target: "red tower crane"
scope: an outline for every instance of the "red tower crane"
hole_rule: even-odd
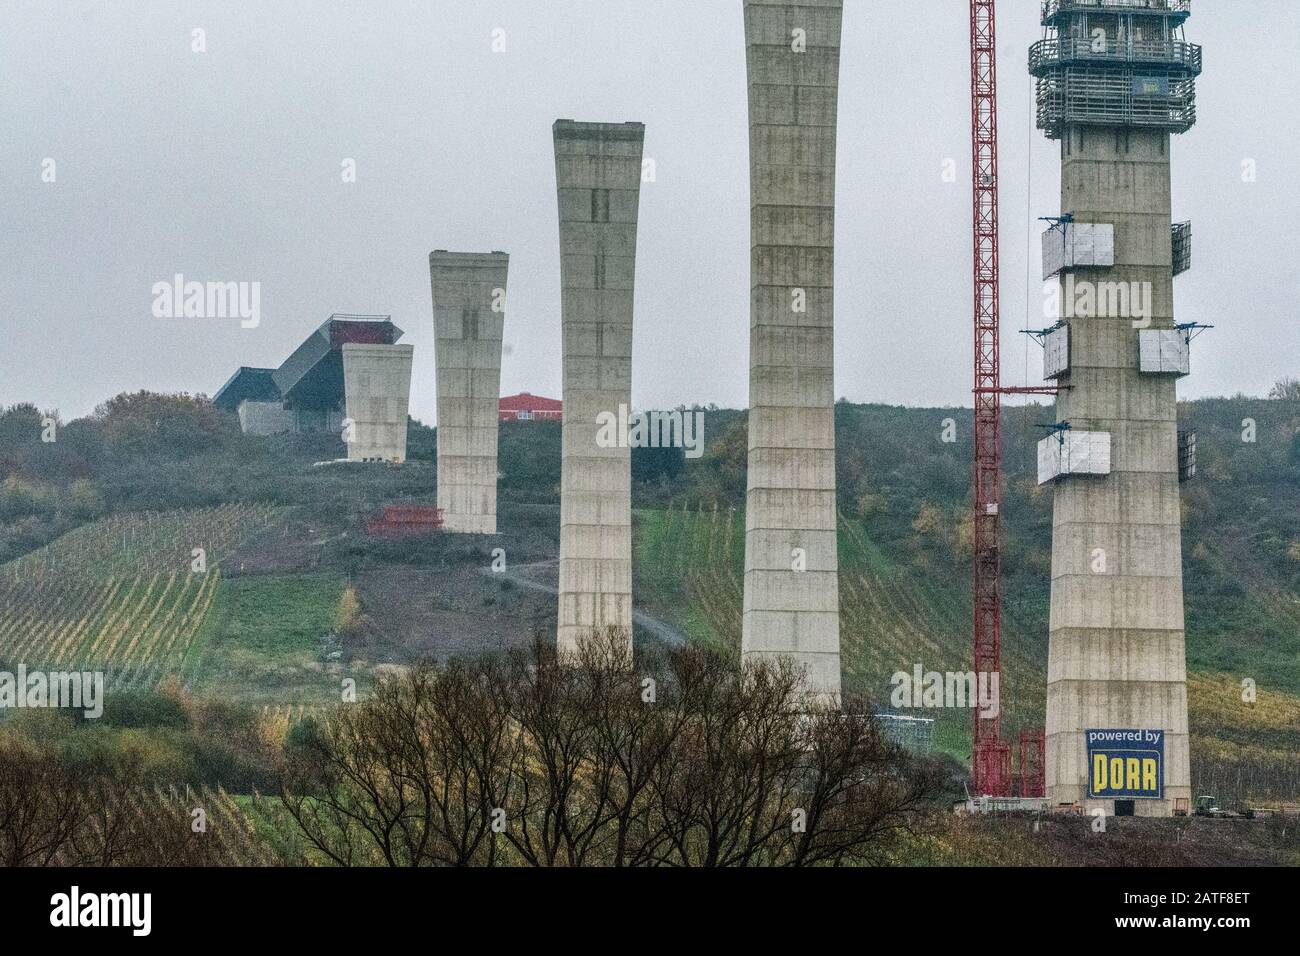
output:
[[[1001,483],[1000,407],[1002,394],[1055,394],[1055,388],[1003,388],[1000,379],[999,325],[1000,321],[998,197],[998,152],[995,0],[970,0],[970,26],[974,251],[973,264],[974,286],[973,636],[975,673],[997,675],[1000,683],[1001,625],[1000,535]],[[1012,792],[1011,747],[1002,740],[1000,711],[986,718],[975,708],[972,744],[972,789],[975,796],[1010,796]],[[1021,796],[1042,796],[1042,731],[1022,733],[1020,750]]]

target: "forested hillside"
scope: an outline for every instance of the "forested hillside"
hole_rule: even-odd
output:
[[[363,520],[386,502],[435,500],[435,432],[413,420],[406,467],[315,467],[343,450],[336,437],[251,438],[202,398],[140,393],[113,398],[87,419],[64,423],[30,405],[0,412],[0,661],[105,667],[125,686],[143,688],[178,680],[195,693],[232,695],[277,712],[329,705],[339,673],[356,673],[362,684],[423,654],[472,653],[548,630],[554,599],[479,574],[498,543],[521,565],[545,565],[557,550],[560,427],[549,422],[503,425],[500,456],[503,538],[392,542],[366,538]],[[1285,382],[1271,399],[1212,399],[1183,404],[1179,421],[1198,434],[1199,476],[1182,488],[1190,703],[1197,790],[1295,795],[1300,780],[1300,390]],[[840,404],[836,407],[843,647],[846,685],[888,705],[889,676],[900,669],[963,670],[969,667],[969,411]],[[706,452],[694,461],[671,448],[634,451],[635,588],[637,604],[693,640],[738,649],[742,598],[746,413],[704,408]],[[1009,730],[1042,724],[1050,561],[1051,491],[1034,480],[1035,444],[1054,419],[1050,406],[1006,409],[1004,706]],[[960,757],[967,745],[969,713],[937,712],[936,744]],[[1257,686],[1255,702],[1242,701],[1243,680]],[[195,571],[193,549],[203,549],[206,566]]]

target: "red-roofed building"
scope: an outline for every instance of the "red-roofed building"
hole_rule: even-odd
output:
[[[563,401],[532,395],[526,391],[518,394],[501,398],[499,404],[499,422],[543,420],[562,421]]]

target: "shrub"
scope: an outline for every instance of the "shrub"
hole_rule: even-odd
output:
[[[157,728],[188,729],[191,725],[191,718],[183,702],[174,696],[151,690],[120,690],[106,695],[102,721],[105,725],[128,728]]]

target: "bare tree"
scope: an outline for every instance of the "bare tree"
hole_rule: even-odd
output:
[[[639,865],[652,862],[654,848],[668,837],[652,808],[651,784],[686,723],[685,711],[674,705],[671,686],[659,688],[663,678],[652,662],[637,670],[624,632],[612,627],[580,643],[576,651],[561,658],[546,646],[537,643],[530,657],[511,655],[514,713],[530,759],[521,765],[517,811],[511,815],[506,837],[523,862],[533,865]]]
[[[372,698],[336,713],[287,765],[281,803],[310,846],[336,864],[590,866],[830,865],[878,861],[893,835],[910,826],[936,790],[937,780],[900,748],[883,739],[867,706],[855,703],[845,709],[810,698],[802,671],[784,659],[741,667],[711,652],[687,648],[660,659],[633,659],[625,636],[606,631],[562,657],[539,641],[529,652],[421,667],[380,684]]]
[[[901,746],[885,738],[866,701],[854,701],[842,711],[823,706],[809,715],[802,729],[802,748],[808,756],[801,796],[808,822],[779,861],[791,865],[881,863],[891,838],[913,830],[913,826],[942,787],[942,775],[936,765],[917,760]]]
[[[593,694],[605,688],[600,672],[607,663],[581,650],[576,658],[562,660],[551,648],[538,642],[528,657],[516,652],[508,656],[510,706],[525,754],[516,774],[516,805],[507,809],[506,838],[523,863],[534,866],[581,865],[591,860],[589,855],[608,822],[607,792],[610,780],[605,768],[598,766],[596,731],[588,709]],[[596,673],[588,673],[594,662]]]
[[[435,675],[431,668],[421,666],[404,679],[382,681],[366,704],[344,708],[332,715],[285,768],[281,802],[313,848],[338,865],[413,866],[433,861],[432,790],[435,785],[421,732],[421,709]]]
[[[403,677],[380,682],[372,698],[334,714],[286,765],[280,802],[311,846],[332,862],[342,865],[383,863],[392,866],[495,864],[499,840],[495,824],[518,771],[518,734],[508,706],[510,691],[503,662],[490,657],[474,663],[454,662],[444,669],[425,662]]]
[[[672,838],[656,863],[689,866],[725,866],[763,863],[793,830],[801,754],[798,727],[803,704],[801,675],[786,659],[749,665],[740,670],[722,666],[708,653],[688,652],[674,657],[674,675],[680,684],[689,721],[656,781],[657,807]]]
[[[0,864],[11,867],[51,865],[56,862],[61,851],[67,846],[84,815],[83,795],[54,755],[37,751],[16,741],[0,741]]]
[[[1300,379],[1292,377],[1284,377],[1273,385],[1268,395],[1268,399],[1292,401],[1300,400]]]
[[[190,808],[165,796],[147,784],[137,761],[127,757],[114,764],[99,760],[82,767],[68,767],[52,752],[37,750],[21,742],[10,740],[0,743],[0,864],[7,866],[185,866],[243,862],[219,832],[193,828]]]
[[[433,822],[439,832],[440,844],[448,849],[444,859],[456,865],[482,864],[491,866],[498,863],[502,829],[507,823],[505,808],[511,803],[513,786],[525,756],[517,725],[510,710],[509,673],[501,660],[488,657],[474,665],[454,661],[432,685],[428,701],[429,744],[439,783],[432,793],[436,811]]]

